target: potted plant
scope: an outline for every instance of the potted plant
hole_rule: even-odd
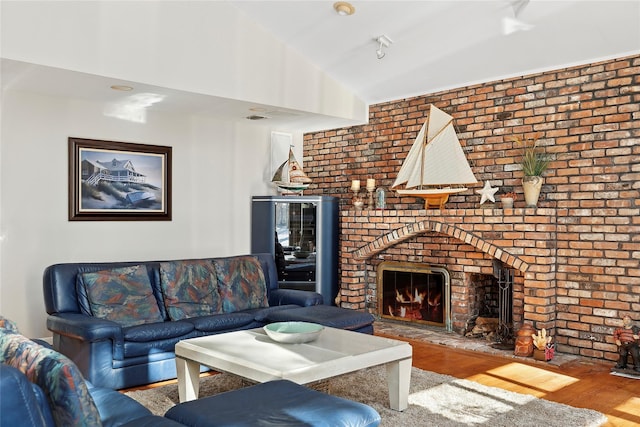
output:
[[[523,181],[524,194],[527,207],[536,207],[542,185],[544,181],[542,175],[549,166],[550,158],[537,144],[539,136],[527,139],[515,137],[514,140],[517,144],[523,146],[523,154],[520,162],[524,174]]]
[[[544,327],[542,330],[537,332],[537,334],[532,334],[533,342],[534,347],[533,354],[534,359],[544,361],[548,361],[552,359],[554,354],[554,346],[552,342],[552,337],[547,335],[546,329]]]
[[[515,192],[508,192],[501,196],[500,200],[503,206],[503,208],[513,208],[514,201],[517,200],[517,196]]]

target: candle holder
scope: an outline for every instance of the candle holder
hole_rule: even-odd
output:
[[[373,196],[374,188],[367,188],[368,196],[368,209],[374,209],[374,205]]]
[[[363,203],[362,199],[359,194],[359,190],[352,189],[353,194],[354,194],[352,199],[355,209],[360,210],[363,208]]]

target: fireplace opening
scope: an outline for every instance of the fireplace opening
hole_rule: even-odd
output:
[[[514,272],[495,259],[493,265],[493,275],[478,274],[474,273],[469,275],[469,311],[471,315],[468,321],[465,336],[470,337],[482,337],[506,348],[513,346],[513,280]]]
[[[419,263],[393,262],[380,263],[377,269],[378,306],[381,317],[395,320],[439,326],[451,331],[450,300],[450,277],[448,271],[443,267]]]

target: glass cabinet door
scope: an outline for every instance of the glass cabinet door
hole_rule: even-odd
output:
[[[252,196],[251,233],[251,253],[270,253],[274,255],[278,277],[278,287],[286,289],[309,290],[322,294],[325,304],[333,304],[338,291],[339,281],[338,255],[339,207],[339,199],[331,196]]]
[[[278,274],[280,282],[316,282],[316,203],[310,202],[275,202],[275,214],[276,230],[275,237],[276,253],[278,260]]]

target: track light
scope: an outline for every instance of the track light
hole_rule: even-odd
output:
[[[387,36],[385,35],[379,35],[375,40],[379,45],[379,47],[376,51],[376,55],[379,60],[385,57],[386,53],[384,52],[384,48],[388,48],[393,41]]]

